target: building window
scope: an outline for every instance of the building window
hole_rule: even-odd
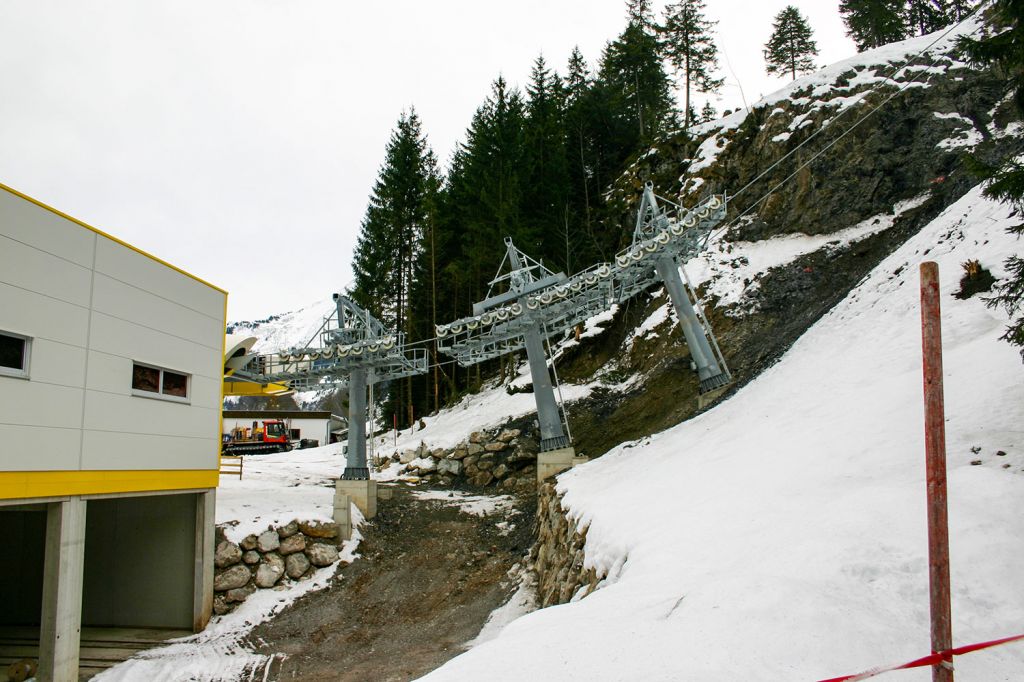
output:
[[[138,363],[134,363],[132,377],[132,391],[135,396],[157,398],[181,402],[188,402],[190,381],[190,375],[170,370]]]
[[[27,337],[13,333],[0,331],[0,376],[6,376],[22,378],[28,378],[31,343],[31,339]]]

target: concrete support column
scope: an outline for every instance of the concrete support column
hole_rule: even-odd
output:
[[[655,265],[659,276],[663,281],[675,308],[684,335],[699,376],[701,393],[727,383],[728,379],[715,357],[702,326],[680,276],[678,264],[673,257],[659,258]]]
[[[342,477],[346,480],[369,480],[369,474],[366,456],[366,403],[367,371],[364,367],[352,371],[349,378],[349,397],[348,446],[346,469]]]
[[[540,449],[543,451],[564,448],[570,444],[564,432],[559,411],[547,365],[547,357],[543,347],[543,342],[539,324],[535,322],[524,336],[540,427],[541,437]]]
[[[207,492],[196,494],[195,515],[195,554],[193,608],[193,630],[198,633],[205,628],[211,618],[214,593],[213,589],[215,538],[215,514],[216,490],[212,489]]]
[[[46,682],[77,682],[78,678],[86,522],[86,502],[78,496],[67,500],[47,505],[42,615],[40,633],[39,679]]]
[[[344,507],[340,496],[348,497],[356,506],[367,520],[375,518],[377,510],[377,482],[369,479],[361,480],[337,480],[335,484],[335,510]]]

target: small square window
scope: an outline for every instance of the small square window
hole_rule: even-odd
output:
[[[26,337],[6,332],[0,332],[0,375],[19,377],[24,378],[28,377],[29,359],[31,340]]]
[[[179,402],[188,402],[190,381],[190,375],[166,369],[135,363],[132,372],[132,391],[135,396],[157,398]]]
[[[135,390],[158,393],[160,384],[160,370],[155,368],[136,364],[133,368],[132,387]]]
[[[187,398],[188,379],[186,375],[164,370],[163,373],[162,394],[183,398]]]

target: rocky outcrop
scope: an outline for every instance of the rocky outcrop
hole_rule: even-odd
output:
[[[338,561],[339,529],[337,524],[320,521],[296,521],[274,528],[269,528],[258,535],[248,535],[237,544],[226,539],[223,525],[217,528],[217,544],[215,553],[214,600],[214,612],[219,615],[229,613],[258,589],[271,589],[295,581],[306,579],[319,567],[329,566]]]
[[[593,591],[604,577],[598,574],[594,568],[584,566],[584,548],[588,528],[579,528],[577,522],[568,516],[562,506],[553,481],[542,484],[539,492],[536,525],[537,537],[530,554],[530,562],[538,582],[538,600],[541,607],[567,603],[575,598],[581,598]]]

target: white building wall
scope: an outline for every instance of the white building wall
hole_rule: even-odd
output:
[[[0,442],[4,443],[3,471],[218,469],[223,341],[226,294],[101,234],[77,224],[8,191],[0,190],[0,330],[32,337],[29,379],[0,376]],[[191,375],[189,404],[131,395],[133,361]]]

